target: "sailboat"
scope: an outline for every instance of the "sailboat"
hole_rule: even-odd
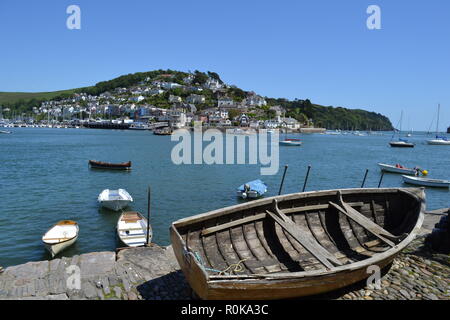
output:
[[[403,139],[399,137],[398,141],[394,141],[392,140],[394,137],[396,132],[394,129],[394,133],[389,144],[390,144],[391,147],[404,148],[413,148],[415,145],[412,143],[408,142],[408,140],[404,139]],[[403,110],[401,113],[400,121],[400,125],[399,136],[401,133],[402,124],[403,114]]]
[[[448,137],[440,137],[439,134],[439,120],[440,108],[440,104],[438,104],[438,113],[436,129],[436,137],[435,139],[427,140],[427,143],[430,145],[450,145],[450,141],[446,138]]]

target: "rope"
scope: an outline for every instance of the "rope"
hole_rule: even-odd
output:
[[[206,271],[216,272],[220,275],[231,275],[231,274],[244,271],[244,267],[240,264],[243,262],[247,260],[248,259],[243,259],[238,262],[239,263],[229,265],[227,268],[221,271],[219,270],[205,267],[205,265],[201,257],[198,252],[194,252],[194,255],[197,260],[202,266]],[[232,268],[231,272],[228,271]]]

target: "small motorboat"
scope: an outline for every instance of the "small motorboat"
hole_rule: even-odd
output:
[[[11,131],[1,130],[0,129],[0,134],[11,134],[12,132]]]
[[[173,223],[170,230],[173,250],[187,281],[201,299],[251,300],[296,298],[333,291],[367,279],[370,275],[369,267],[376,267],[380,270],[390,265],[398,254],[410,244],[418,234],[424,219],[425,205],[425,191],[419,188],[365,189],[314,191],[272,197],[216,210],[179,220]]]
[[[403,181],[406,183],[416,185],[429,187],[444,188],[449,188],[450,186],[450,181],[448,180],[434,179],[419,177],[414,177],[403,175]]]
[[[53,258],[57,254],[73,244],[78,239],[79,228],[77,222],[70,220],[64,220],[57,223],[50,229],[46,232],[42,238],[45,247],[49,252]]]
[[[252,198],[252,199],[260,197],[264,195],[267,191],[267,185],[262,181],[258,179],[258,180],[251,181],[246,183],[246,184],[241,185],[237,190],[237,196],[243,198],[243,199]]]
[[[419,171],[422,171],[418,168],[410,168],[402,167],[404,166],[398,164],[394,166],[394,165],[385,164],[381,163],[378,163],[379,166],[381,170],[386,172],[403,174],[408,175],[417,175],[415,174]]]
[[[404,148],[414,148],[415,146],[415,144],[411,143],[406,140],[402,139],[397,140],[399,141],[392,141],[389,143],[391,147]]]
[[[117,223],[117,234],[121,242],[125,245],[129,247],[137,247],[146,245],[147,241],[147,232],[149,232],[148,239],[150,244],[152,237],[152,230],[150,225],[149,227],[147,219],[143,215],[138,212],[124,212],[120,217]]]
[[[125,189],[121,189],[115,190],[105,189],[99,194],[98,198],[98,202],[104,207],[110,209],[114,211],[118,211],[124,208],[129,205],[129,203],[133,202],[133,199],[129,193]]]
[[[279,144],[283,146],[300,146],[302,145],[302,141],[299,139],[285,139],[279,142]]]
[[[130,170],[131,168],[131,161],[126,162],[122,163],[112,163],[104,162],[93,160],[89,160],[89,164],[91,168],[99,169],[103,169],[122,170]]]

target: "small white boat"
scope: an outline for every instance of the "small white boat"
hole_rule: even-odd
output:
[[[418,169],[414,168],[413,169],[404,167],[399,165],[394,166],[394,165],[385,164],[381,163],[378,163],[379,166],[382,171],[394,173],[398,173],[408,175],[415,175]]]
[[[280,141],[279,144],[285,146],[300,146],[302,145],[302,141],[298,139],[287,139]]]
[[[427,143],[430,145],[450,145],[450,140],[444,137],[436,137],[436,139],[427,140]]]
[[[131,202],[133,202],[133,199],[129,193],[125,189],[121,189],[115,190],[105,189],[99,194],[98,198],[98,202],[103,206],[114,211],[118,211],[126,207]]]
[[[414,177],[403,175],[402,174],[403,180],[405,183],[417,185],[431,187],[445,188],[449,188],[450,186],[450,181],[448,180],[433,179],[417,177]]]
[[[427,140],[427,143],[430,145],[450,145],[450,141],[446,138],[448,137],[440,137],[439,134],[439,121],[440,109],[440,105],[438,105],[437,121],[436,128],[436,137],[435,139]]]
[[[148,222],[146,218],[142,216],[139,212],[124,212],[120,217],[117,223],[117,234],[119,238],[123,244],[129,247],[137,247],[146,245],[147,241],[147,228]],[[149,233],[149,243],[151,242],[152,236],[152,230],[150,225],[148,229]]]
[[[0,130],[0,134],[11,134],[12,132],[4,130]]]
[[[42,238],[45,247],[49,252],[53,258],[57,254],[73,244],[78,238],[79,228],[77,222],[70,220],[64,220],[57,223],[50,229],[46,232]]]

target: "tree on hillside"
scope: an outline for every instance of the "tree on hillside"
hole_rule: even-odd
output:
[[[208,79],[208,76],[204,73],[197,70],[195,70],[194,75],[193,83],[199,83],[197,84],[201,85],[205,84]]]

